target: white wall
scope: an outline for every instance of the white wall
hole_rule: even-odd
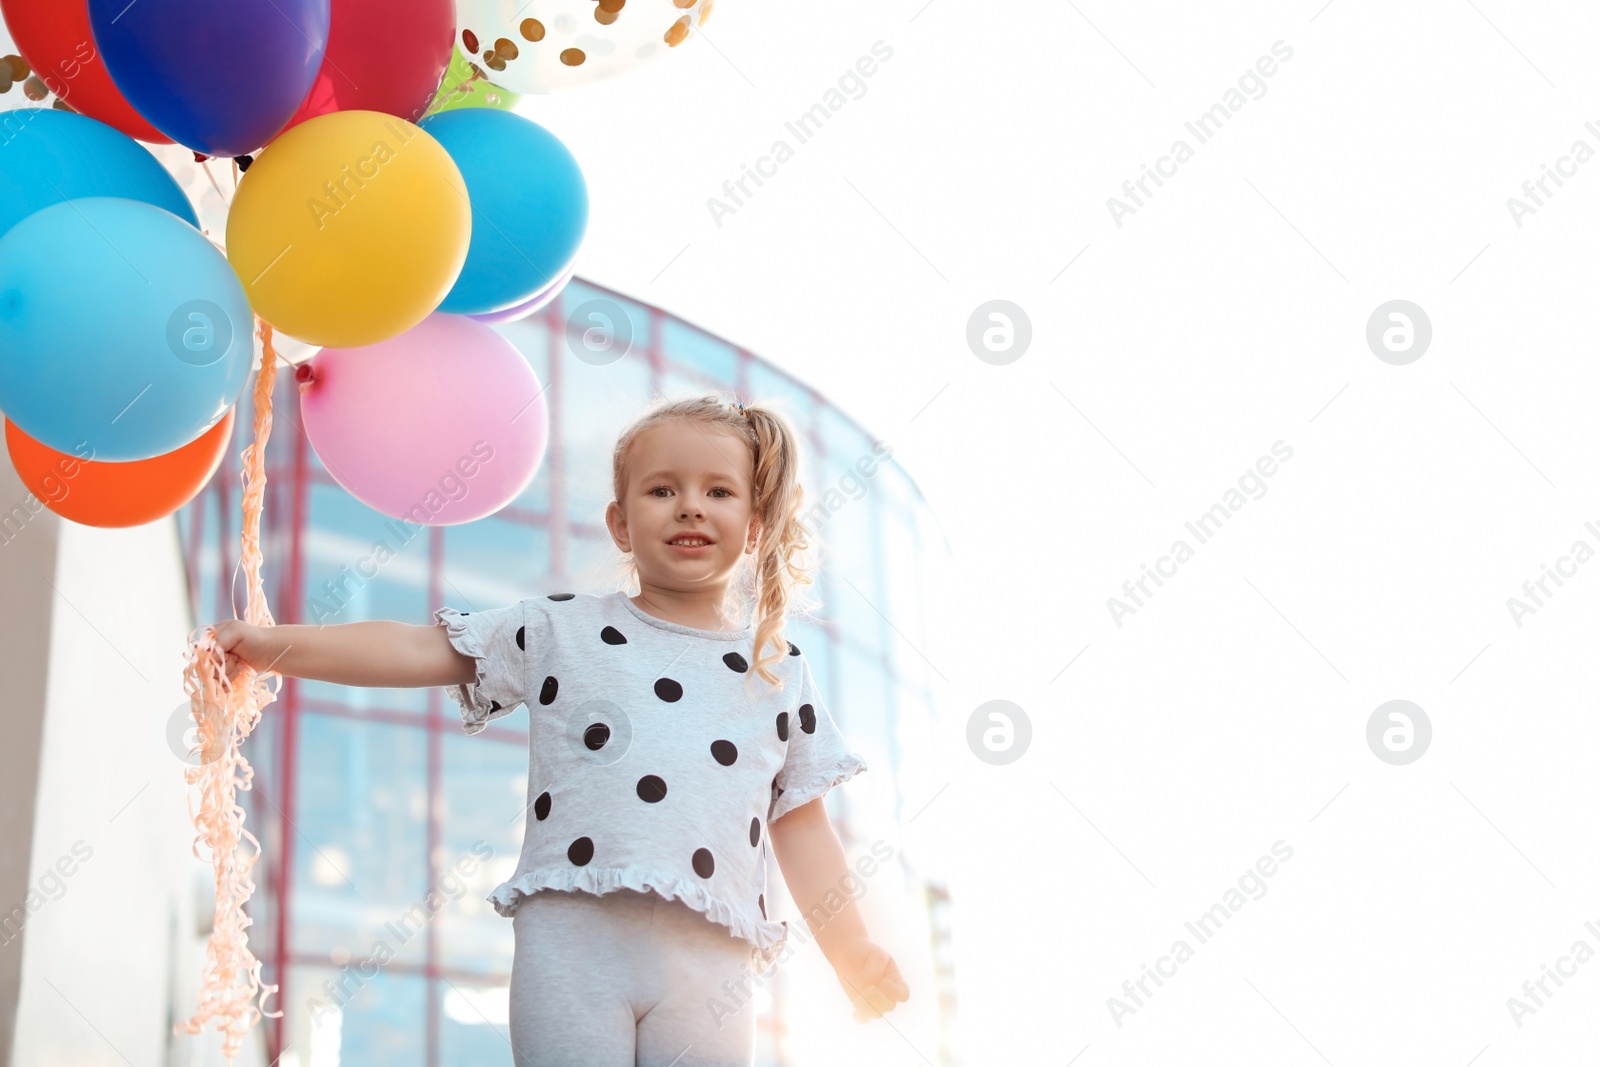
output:
[[[39,740],[6,758],[25,770],[31,752],[38,759],[30,844],[21,848],[25,828],[8,827],[0,873],[0,912],[24,908],[23,935],[0,947],[0,975],[20,969],[20,997],[0,1001],[0,1018],[16,1009],[12,1061],[17,1064],[221,1064],[216,1037],[172,1036],[172,1025],[192,1012],[204,958],[203,923],[210,923],[210,861],[193,858],[182,763],[167,742],[169,717],[184,701],[182,670],[190,622],[176,525],[172,519],[121,532],[80,526],[41,511],[0,546],[0,613],[10,620],[6,637],[22,639],[30,628],[15,621],[40,617],[48,628],[48,651],[36,644],[25,659],[8,647],[0,666],[23,672],[42,655],[49,665],[44,698],[6,699],[7,730],[44,719]],[[0,461],[0,510],[27,496],[7,462]],[[55,539],[56,566],[17,566],[29,556],[43,556],[47,540]],[[259,1025],[241,1064],[261,1063]],[[12,785],[4,785],[7,802],[28,803]],[[24,886],[16,859],[30,857]]]

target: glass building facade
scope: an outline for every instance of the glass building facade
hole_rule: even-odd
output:
[[[420,527],[389,519],[352,498],[324,471],[300,426],[294,376],[281,368],[275,400],[262,538],[268,599],[278,623],[350,622],[375,618],[427,624],[435,607],[486,608],[553,591],[608,589],[618,555],[603,523],[614,439],[653,399],[719,391],[782,408],[804,439],[808,524],[823,545],[816,580],[817,620],[790,621],[786,633],[807,652],[836,723],[872,771],[831,792],[826,803],[849,853],[865,847],[864,830],[895,839],[921,800],[907,795],[902,767],[928,750],[935,717],[926,648],[924,596],[948,549],[915,484],[865,431],[803,383],[740,348],[661,311],[575,277],[554,302],[530,318],[495,327],[520,349],[545,387],[551,439],[540,471],[518,499],[491,517],[455,527]],[[513,928],[483,899],[515,866],[523,837],[528,738],[523,710],[467,738],[455,707],[439,689],[364,689],[287,678],[245,748],[255,770],[254,789],[240,796],[264,851],[254,871],[252,943],[284,1017],[263,1019],[267,1060],[291,1067],[376,1063],[399,1067],[510,1062],[506,1022]],[[249,441],[250,414],[241,409],[236,440],[215,479],[178,517],[198,624],[233,617],[240,516],[239,450]],[[926,933],[938,1001],[938,1031],[916,1042],[932,1060],[955,1063],[950,1027],[954,1009],[942,881],[897,848],[908,926]],[[801,1064],[789,1026],[791,991],[781,966],[759,996],[758,1065]],[[778,915],[805,929],[786,895]],[[768,879],[776,894],[783,881],[774,860]]]

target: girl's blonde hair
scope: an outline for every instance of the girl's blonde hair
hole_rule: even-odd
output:
[[[774,409],[756,404],[732,404],[716,394],[660,401],[619,434],[613,453],[613,488],[619,508],[626,495],[625,466],[634,438],[651,425],[679,417],[732,433],[747,442],[753,451],[753,515],[761,522],[753,568],[740,567],[737,589],[742,608],[756,604],[753,671],[774,687],[782,684],[769,667],[790,652],[782,630],[791,609],[807,607],[801,603],[800,589],[813,583],[808,532],[799,518],[805,493],[800,478],[798,437],[786,417]],[[630,584],[638,578],[637,563],[629,553],[624,568]]]

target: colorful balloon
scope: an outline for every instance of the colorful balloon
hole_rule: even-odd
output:
[[[85,0],[51,0],[46,4],[33,0],[0,0],[0,11],[20,53],[48,89],[77,112],[107,124],[136,139],[159,144],[171,143],[171,139],[155,128],[126,99],[117,88],[94,44]]]
[[[0,409],[29,436],[58,451],[113,462],[145,459],[171,452],[194,440],[221,419],[241,394],[252,364],[254,321],[245,294],[226,259],[204,235],[168,211],[132,199],[89,197],[57,203],[25,217],[0,238]]]
[[[573,269],[569,269],[563,276],[525,302],[507,310],[467,316],[475,320],[489,324],[499,324],[518,320],[526,317],[542,309],[556,298],[573,276]]]
[[[302,426],[328,473],[355,497],[384,515],[427,525],[458,525],[492,514],[516,498],[533,478],[548,443],[548,414],[542,386],[522,354],[491,327],[461,316],[435,313],[399,337],[359,349],[324,349],[299,369]]]
[[[624,11],[622,2],[598,3],[592,0],[456,0],[462,50],[486,68],[494,83],[519,93],[552,94],[583,86],[651,62],[682,45],[709,16],[713,0],[636,1]]]
[[[463,176],[470,199],[473,218],[470,247],[458,278],[437,309],[449,313],[478,314],[506,309],[522,303],[560,277],[573,262],[587,227],[589,204],[586,184],[579,164],[560,139],[540,125],[514,113],[488,109],[461,109],[428,116],[419,123],[450,155]]]
[[[433,114],[462,108],[483,107],[511,110],[522,100],[521,95],[497,86],[482,75],[474,77],[474,65],[461,52],[459,47],[453,47],[449,66],[435,96],[425,114]]]
[[[264,150],[242,178],[229,212],[225,245],[254,309],[277,329],[308,344],[360,348],[399,335],[423,320],[450,291],[468,254],[472,222],[467,187],[450,155],[432,136],[402,118],[359,109],[318,116],[287,131]]]
[[[29,108],[0,112],[0,230],[1,236],[25,216],[46,206],[74,198],[97,196],[138,200],[165,209],[198,228],[196,212],[172,176],[151,153],[123,133],[95,119],[52,108]]]
[[[321,67],[330,24],[330,0],[160,0],[156,4],[123,0],[88,0],[89,21],[95,43],[115,85],[144,118],[173,140],[210,157],[234,157],[252,153],[271,140],[300,108]]]
[[[230,407],[222,419],[194,441],[172,452],[147,459],[125,462],[105,462],[60,452],[34,440],[8,419],[5,423],[5,439],[11,462],[26,487],[53,513],[82,525],[119,528],[145,524],[168,516],[193,499],[216,472],[231,440],[236,410]]]
[[[433,99],[453,53],[455,14],[453,0],[407,0],[403,17],[397,17],[393,0],[334,0],[326,51],[314,85],[285,129],[316,116],[342,110],[368,110],[388,113],[415,122]]]

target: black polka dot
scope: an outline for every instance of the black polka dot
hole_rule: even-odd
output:
[[[551,807],[551,794],[547,791],[542,793],[537,799],[534,805],[534,812],[538,821],[543,821],[548,817]]]
[[[748,663],[742,655],[735,652],[726,654],[723,658],[723,662],[732,670],[741,673],[748,671]]]
[[[791,642],[788,642],[789,652],[788,654],[792,656],[799,656],[801,653],[799,648]]]
[[[519,627],[515,636],[516,643],[520,649],[525,651],[525,627]]]
[[[583,866],[589,863],[594,854],[594,845],[590,837],[584,836],[573,841],[568,850],[567,854],[570,861],[577,866]]]
[[[539,698],[541,705],[550,705],[556,698],[559,686],[558,680],[553,676],[547,676],[542,686]]]
[[[650,803],[656,803],[664,799],[667,793],[667,785],[663,779],[655,775],[647,775],[639,779],[636,787],[636,791],[641,800]]]
[[[758,905],[765,920],[767,916],[764,901],[764,894],[758,894]]]
[[[816,718],[814,709],[811,704],[803,704],[799,710],[799,715],[801,727],[803,731],[809,734],[814,733],[816,726]]]
[[[789,713],[786,711],[779,713],[776,720],[777,732],[780,742],[786,742],[789,734]]]
[[[470,613],[460,613],[460,617],[470,617]]]
[[[567,601],[573,599],[575,594],[569,592],[567,593],[561,593],[551,594],[547,597],[552,601]]]
[[[490,713],[492,714],[501,710],[502,706],[498,701],[491,701]]]
[[[753,848],[759,843],[760,833],[760,822],[759,818],[753,817],[751,821],[750,830],[750,842]]]
[[[707,848],[700,848],[695,851],[692,858],[692,864],[696,873],[703,878],[710,878],[714,871],[714,856]]]
[[[737,749],[733,742],[723,739],[719,739],[711,743],[710,749],[711,753],[718,763],[724,766],[731,766],[737,759],[738,754]]]
[[[683,696],[683,689],[680,683],[668,678],[661,678],[654,683],[654,691],[661,700],[668,702],[676,702]]]
[[[606,744],[610,736],[610,728],[604,723],[594,723],[587,728],[584,735],[584,744],[590,751],[598,751]]]
[[[601,631],[601,637],[604,642],[611,645],[619,645],[626,644],[627,640],[625,636],[613,627],[608,625]]]

